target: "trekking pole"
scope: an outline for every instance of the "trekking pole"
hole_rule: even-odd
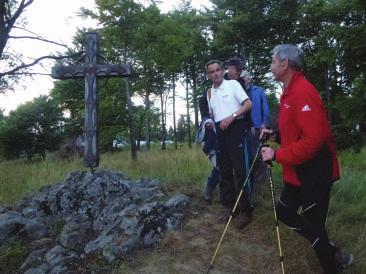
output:
[[[277,215],[275,200],[275,196],[273,180],[272,171],[272,162],[268,160],[267,165],[268,172],[269,178],[269,182],[272,199],[273,208],[274,214],[275,223],[277,239],[278,247],[279,251],[282,274],[285,274],[284,261],[284,259],[282,251],[282,247],[280,237],[279,227],[279,223]],[[262,145],[265,146],[269,146],[267,145]]]
[[[231,221],[234,213],[239,203],[239,201],[243,193],[245,187],[248,181],[256,161],[257,161],[258,156],[261,148],[262,146],[262,142],[260,146],[259,146],[254,159],[248,173],[244,183],[238,196],[234,206],[231,212],[231,214],[226,224],[223,232],[220,239],[218,244],[216,248],[207,271],[207,274],[213,269],[213,264],[223,240],[228,228]]]

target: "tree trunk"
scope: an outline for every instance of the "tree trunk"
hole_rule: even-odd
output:
[[[326,64],[324,64],[324,68],[325,86],[326,95],[327,109],[328,119],[330,124],[332,124],[332,118],[331,120],[332,115],[331,108],[330,109],[331,103],[331,93],[329,81],[329,76],[328,65]]]
[[[197,87],[196,78],[194,75],[193,84],[193,95],[194,93],[193,100],[194,111],[195,127],[198,128],[199,126],[199,115],[197,96],[198,97],[197,91]]]
[[[160,95],[161,107],[161,139],[162,145],[161,149],[164,150],[166,149],[165,139],[166,139],[165,119],[164,110],[164,103],[163,94],[161,91]]]
[[[145,111],[146,115],[145,120],[145,132],[146,136],[145,137],[146,145],[146,149],[149,150],[150,148],[150,102],[149,98],[150,92],[148,91],[146,91],[145,96],[145,107],[146,105]]]
[[[188,141],[188,145],[190,149],[192,146],[191,141],[191,137],[190,120],[190,114],[189,97],[189,86],[188,71],[186,71],[186,99],[187,117],[187,127]]]
[[[177,143],[177,137],[176,120],[176,92],[175,87],[176,89],[175,82],[175,73],[173,73],[173,80],[172,78],[173,84],[173,130],[174,134],[173,139],[174,137],[174,144],[176,150],[178,148]]]
[[[137,135],[136,142],[136,147],[138,151],[141,151],[141,142],[143,134],[143,127],[145,120],[146,122],[144,114],[143,116],[141,116],[139,121],[138,126],[136,126]],[[142,148],[145,149],[146,143],[145,146]]]
[[[167,131],[168,132],[166,127],[167,115],[167,105],[169,96],[169,92],[168,91],[165,97],[165,99],[163,95],[164,109],[164,137],[166,141],[167,137],[167,133],[168,135]]]
[[[129,120],[128,123],[130,134],[131,152],[131,156],[133,161],[137,161],[137,153],[136,144],[134,136],[133,119],[132,108],[132,104],[129,87],[128,80],[126,79],[124,79],[126,91],[127,103]]]
[[[134,136],[134,126],[133,122],[132,105],[131,95],[130,92],[128,79],[124,79],[126,91],[128,114],[128,125],[130,133],[131,154],[131,157],[134,162],[138,161],[137,160],[137,153],[136,144]],[[124,43],[123,52],[123,59],[125,64],[127,64],[128,48],[126,42]],[[126,40],[124,41],[127,41],[127,31],[126,33],[125,31],[124,36]]]

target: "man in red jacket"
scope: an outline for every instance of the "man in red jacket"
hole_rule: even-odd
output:
[[[304,76],[302,71],[303,59],[303,51],[295,45],[282,44],[275,47],[273,51],[271,69],[276,81],[283,82],[284,90],[281,96],[277,138],[282,146],[277,150],[267,147],[261,149],[263,161],[275,161],[281,164],[283,168],[283,175],[284,187],[277,205],[278,216],[281,221],[310,241],[320,262],[324,273],[329,274],[338,273],[352,263],[353,258],[351,254],[336,247],[329,241],[325,226],[329,204],[331,187],[333,182],[339,179],[340,174],[335,145],[327,118],[326,112],[319,94],[316,89]],[[261,134],[275,134],[272,130],[264,129]]]

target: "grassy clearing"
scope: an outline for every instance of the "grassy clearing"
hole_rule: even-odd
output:
[[[17,265],[18,266],[22,264],[26,258],[26,248],[19,242],[12,242],[8,247],[3,250],[0,250],[0,270],[3,271],[7,273],[17,273],[18,269]]]
[[[217,195],[211,206],[200,200],[202,185],[210,170],[209,163],[198,146],[192,149],[181,148],[177,151],[170,148],[165,151],[155,150],[139,153],[138,163],[131,163],[129,152],[110,153],[101,155],[101,168],[124,172],[132,178],[137,179],[142,176],[160,179],[168,191],[181,191],[192,198],[190,216],[180,231],[171,231],[160,245],[148,250],[139,251],[114,266],[114,273],[201,273],[206,271],[225,225],[216,224],[216,217],[220,207]],[[353,252],[355,256],[355,265],[345,273],[366,273],[365,249],[366,243],[366,180],[363,173],[366,167],[366,149],[359,154],[345,152],[340,154],[342,169],[342,180],[333,186],[329,218],[327,223],[331,238],[338,244]],[[231,226],[230,227],[215,261],[213,273],[280,273],[280,269],[276,239],[273,223],[273,212],[268,185],[263,183],[256,186],[255,198],[256,208],[254,222],[246,229],[240,232]],[[37,191],[42,185],[63,180],[70,171],[84,169],[81,158],[68,162],[49,159],[44,162],[35,162],[29,163],[22,161],[0,163],[0,204],[12,203],[29,193]],[[287,273],[320,273],[319,265],[312,250],[307,242],[285,227],[281,225],[281,236]],[[281,177],[279,167],[275,164],[274,175],[277,192],[281,189]]]
[[[201,146],[195,146],[191,149],[183,148],[176,150],[170,147],[166,151],[156,150],[152,150],[148,152],[139,153],[137,163],[131,163],[129,152],[106,154],[102,155],[101,160],[101,168],[105,169],[125,171],[131,177],[136,179],[142,176],[144,177],[159,178],[165,184],[171,187],[185,187],[195,185],[203,180],[209,171],[209,164],[201,150]]]
[[[64,179],[66,175],[73,171],[82,169],[82,161],[79,159],[71,161],[57,161],[50,159],[51,157],[45,161],[41,161],[37,159],[34,161],[30,162],[26,160],[8,161],[0,162],[0,204],[9,204],[21,199],[25,195],[38,191],[42,186],[60,181]]]

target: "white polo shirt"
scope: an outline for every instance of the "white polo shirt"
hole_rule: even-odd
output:
[[[240,109],[241,105],[244,101],[248,99],[248,97],[244,90],[238,81],[234,80],[224,80],[218,88],[214,88],[212,85],[211,92],[211,98],[207,98],[210,111],[214,118],[215,122],[219,122],[225,118],[231,115],[235,112]]]

